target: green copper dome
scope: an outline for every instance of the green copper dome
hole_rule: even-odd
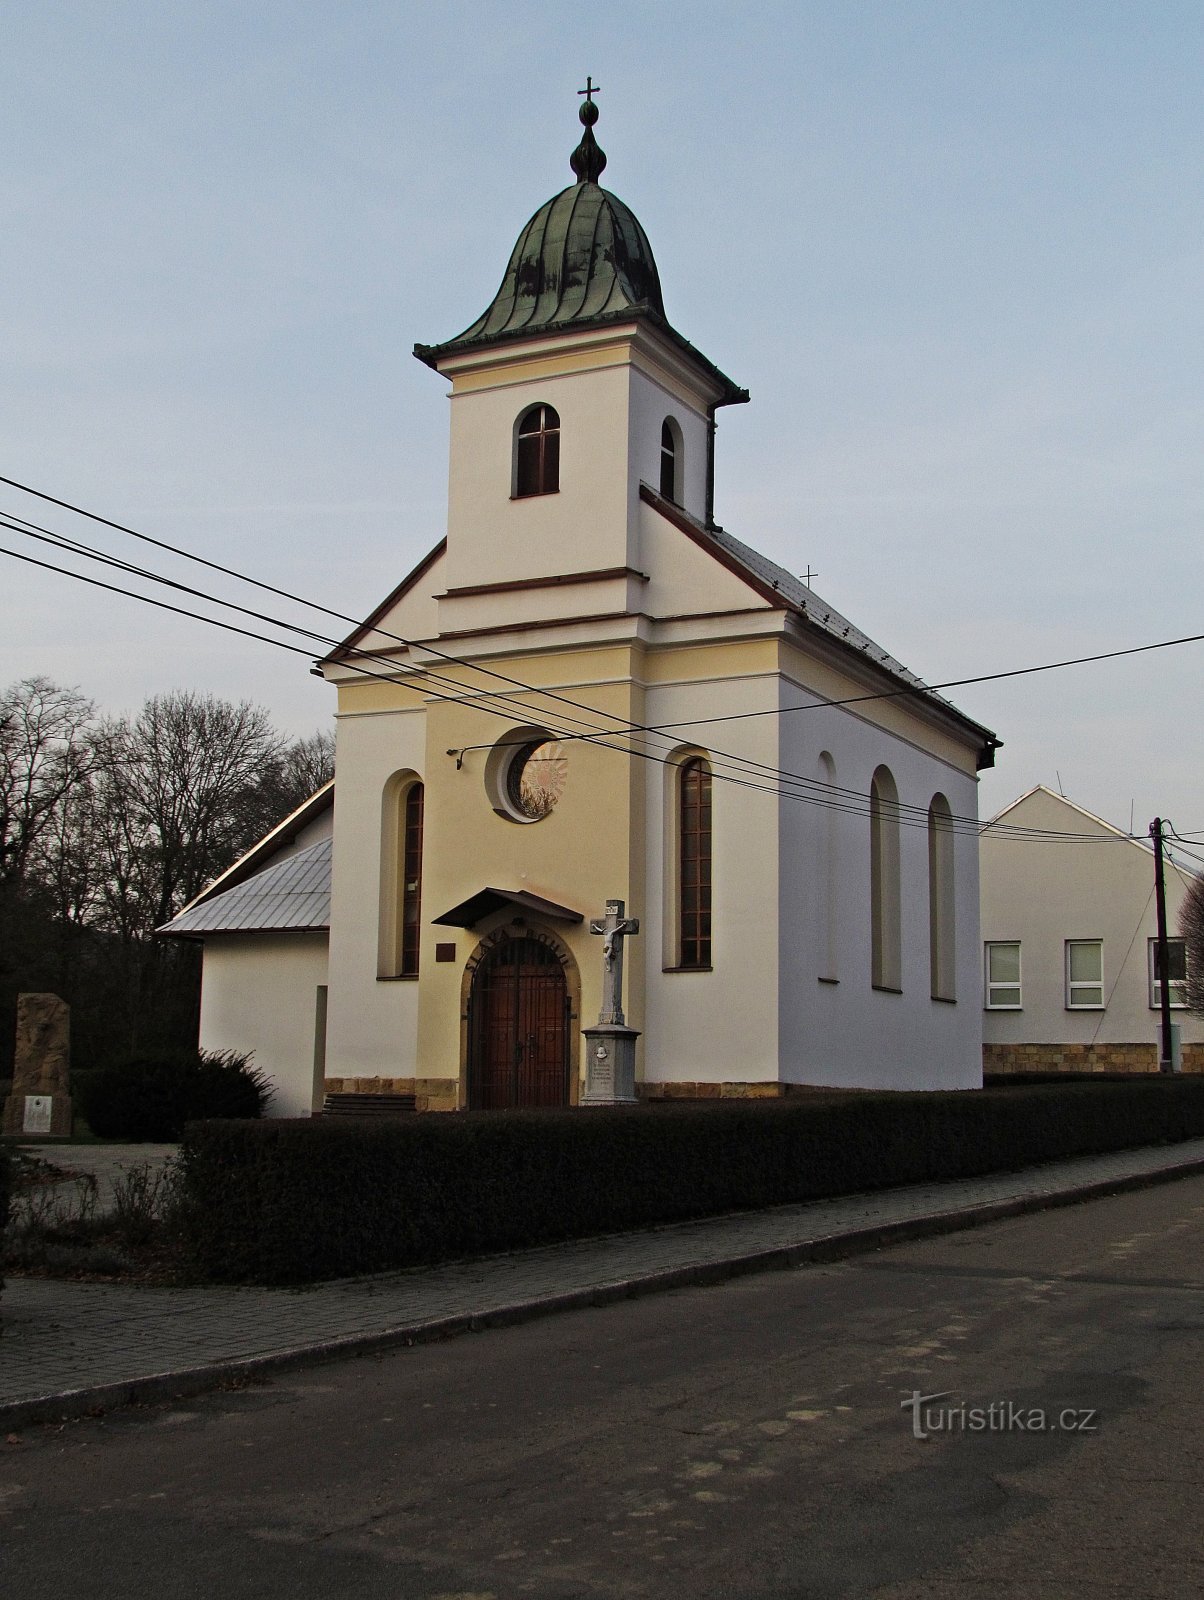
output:
[[[658,272],[647,236],[633,213],[621,200],[594,182],[582,181],[562,191],[540,208],[521,231],[495,299],[483,315],[451,343],[459,345],[506,335],[556,329],[639,308],[665,318]]]
[[[624,202],[597,182],[607,161],[592,132],[598,114],[591,85],[579,113],[585,132],[569,160],[578,180],[542,205],[521,231],[497,293],[486,311],[455,338],[434,346],[416,344],[414,354],[433,368],[446,356],[532,336],[596,327],[637,316],[654,324],[713,375],[728,404],[748,397],[672,329],[665,315],[658,271],[646,232]]]

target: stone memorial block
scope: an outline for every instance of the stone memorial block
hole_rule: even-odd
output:
[[[3,1130],[6,1135],[70,1136],[72,1125],[72,1106],[69,1094],[69,1007],[54,994],[20,994],[17,1000],[16,1043],[12,1089],[4,1108]]]

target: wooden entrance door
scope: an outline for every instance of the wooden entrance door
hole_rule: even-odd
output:
[[[468,1100],[471,1108],[499,1109],[566,1105],[568,1098],[569,1001],[564,971],[554,951],[533,937],[509,938],[487,953],[474,972],[470,998],[469,1027],[470,1046]]]

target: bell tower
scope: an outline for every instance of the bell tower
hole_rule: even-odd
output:
[[[588,79],[579,113],[583,134],[569,161],[577,181],[541,206],[520,232],[498,291],[486,311],[457,337],[436,346],[415,346],[415,355],[451,381],[447,562],[447,592],[441,599],[441,630],[472,625],[472,600],[487,591],[573,589],[579,606],[582,584],[607,586],[605,609],[629,609],[638,594],[641,483],[662,494],[698,522],[709,522],[715,410],[749,397],[673,329],[665,314],[660,279],[648,237],[630,208],[598,182],[608,161],[595,137],[597,88]]]

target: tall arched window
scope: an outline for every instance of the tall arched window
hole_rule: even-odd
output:
[[[712,898],[712,862],[711,773],[708,763],[701,757],[692,757],[681,766],[679,778],[678,859],[678,925],[679,943],[678,966],[685,968],[708,968],[711,964]]]
[[[814,902],[816,917],[816,959],[820,980],[837,982],[838,914],[838,812],[835,795],[836,771],[834,759],[827,750],[819,756],[817,774],[819,783],[828,789],[827,803],[816,810],[814,822],[817,831],[816,874]]]
[[[901,929],[899,807],[897,787],[888,768],[880,765],[873,774],[870,795],[870,838],[872,983],[875,988],[901,992]]]
[[[422,858],[423,846],[424,785],[416,782],[407,790],[404,811],[402,853],[400,976],[417,976],[419,969]]]
[[[933,796],[928,813],[929,913],[931,994],[934,999],[955,1000],[955,919],[953,831],[951,809],[945,796],[939,793]]]
[[[680,489],[681,446],[680,431],[672,418],[666,418],[662,424],[661,437],[659,485],[661,496],[678,504],[681,498]]]
[[[526,497],[558,492],[559,483],[560,419],[555,409],[549,405],[539,404],[529,408],[518,421],[516,445],[515,497]]]
[[[423,836],[424,788],[412,772],[397,772],[390,778],[383,792],[380,870],[380,912],[378,958],[378,978],[416,977],[419,970]]]

